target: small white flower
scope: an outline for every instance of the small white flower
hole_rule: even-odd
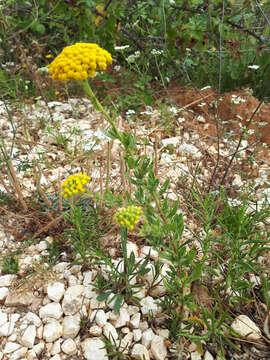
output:
[[[163,50],[160,50],[152,49],[151,54],[154,55],[161,55],[163,52]]]
[[[179,117],[177,121],[178,121],[179,124],[183,123],[185,120],[185,118],[181,117]]]
[[[254,129],[251,129],[247,131],[247,134],[250,135],[254,134],[255,130],[254,132]]]
[[[259,67],[258,65],[249,65],[248,68],[251,69],[257,70]]]
[[[168,84],[170,82],[170,78],[166,76],[165,79]]]
[[[142,112],[139,113],[141,114],[148,115],[152,115],[153,114],[153,110],[152,106],[146,106],[146,111]]]
[[[198,107],[202,107],[206,105],[206,103],[202,102],[204,103],[200,103],[198,106]]]
[[[169,2],[172,6],[173,5],[175,4],[175,0],[169,0]]]
[[[129,45],[124,45],[126,46],[115,46],[115,50],[117,51],[121,51],[126,49],[130,47]]]
[[[179,111],[180,110],[174,107],[170,107],[169,109],[170,113],[171,111],[175,116]]]
[[[239,96],[233,94],[231,98],[231,103],[237,104],[244,103],[247,101]]]
[[[132,63],[136,61],[135,60],[140,56],[140,51],[136,51],[135,53],[127,57],[127,59],[126,59],[128,63]]]
[[[119,70],[120,72],[121,66],[117,65],[115,67],[114,65],[114,70],[118,72]]]
[[[258,125],[258,127],[263,127],[269,124],[266,122],[259,122]]]
[[[49,69],[46,67],[42,67],[38,69],[38,72],[41,73],[48,73]]]
[[[136,113],[133,109],[129,109],[128,111],[127,109],[126,115],[128,116],[132,115]]]

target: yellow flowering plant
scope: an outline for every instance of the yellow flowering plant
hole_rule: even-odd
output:
[[[61,186],[63,191],[61,194],[64,198],[68,198],[79,193],[81,193],[85,191],[85,185],[92,179],[84,172],[78,172],[80,173],[74,175],[70,175],[62,184]]]
[[[122,137],[117,128],[114,120],[103,107],[92,90],[87,79],[94,77],[97,71],[102,71],[106,70],[108,65],[112,64],[112,57],[110,53],[97,45],[92,43],[75,43],[77,44],[65,47],[59,55],[48,65],[48,71],[54,81],[65,81],[75,80],[79,82],[85,92],[89,97],[93,103],[94,107],[103,114],[112,127],[112,131],[111,134],[122,143],[124,143]]]

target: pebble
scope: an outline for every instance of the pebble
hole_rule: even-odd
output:
[[[140,344],[135,344],[132,349],[131,354],[132,358],[140,360],[142,359],[146,360],[150,360],[150,357],[147,349],[144,345]]]
[[[164,338],[159,336],[154,336],[154,337],[151,342],[151,346],[150,348],[155,360],[165,360],[167,355],[167,349],[164,343]]]
[[[53,301],[57,303],[61,300],[64,294],[65,290],[64,284],[60,282],[54,282],[48,284],[47,289],[48,298]]]
[[[46,324],[45,325],[43,331],[43,339],[48,343],[54,342],[55,341],[61,337],[63,333],[63,328],[61,324],[58,321],[54,320]]]
[[[245,315],[239,315],[233,322],[231,325],[232,329],[240,335],[247,338],[249,340],[258,340],[262,337],[261,332],[257,325],[247,316]]]
[[[84,356],[87,360],[106,360],[107,358],[107,352],[105,348],[104,349],[104,344],[102,340],[94,338],[88,338],[83,341],[81,345]]]

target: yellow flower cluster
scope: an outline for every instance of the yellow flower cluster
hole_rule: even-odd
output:
[[[84,192],[85,190],[85,184],[91,180],[91,178],[90,177],[86,175],[86,173],[79,172],[78,174],[72,175],[67,178],[63,183],[61,186],[62,186],[63,191],[61,195],[65,198],[67,198],[78,193],[79,192]]]
[[[140,217],[143,213],[142,209],[140,207],[132,206],[127,206],[129,207],[118,209],[120,210],[116,213],[114,218],[116,222],[117,222],[122,226],[127,228],[133,231],[134,227],[138,222]]]
[[[111,54],[107,51],[101,48],[97,44],[87,43],[77,43],[74,45],[65,47],[61,53],[48,65],[49,72],[52,76],[53,80],[67,81],[72,80],[83,80],[94,76],[97,70],[106,70],[108,64],[112,64],[112,59]]]

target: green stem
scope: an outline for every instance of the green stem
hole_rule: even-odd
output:
[[[121,228],[121,239],[123,255],[124,263],[124,271],[126,271],[127,261],[127,228],[123,226],[119,227]]]
[[[91,99],[96,110],[100,111],[106,119],[110,124],[112,126],[113,130],[116,135],[117,139],[122,143],[122,137],[116,126],[115,122],[113,119],[107,112],[103,107],[92,90],[87,79],[83,80],[79,80],[79,81],[83,88],[85,92],[89,97]]]

